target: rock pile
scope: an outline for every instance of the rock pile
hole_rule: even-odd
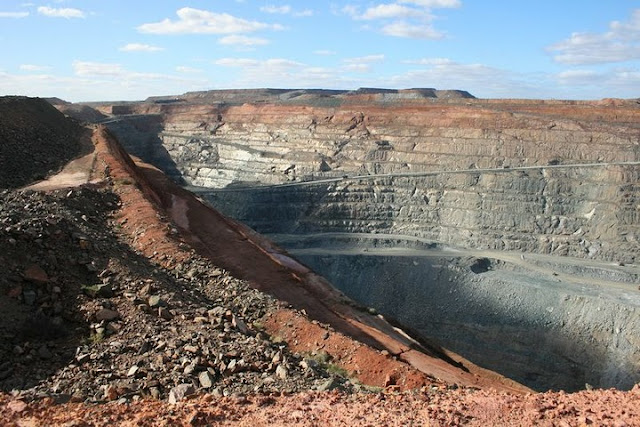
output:
[[[0,391],[22,390],[20,394],[31,397],[52,396],[59,400],[100,401],[136,399],[149,396],[177,401],[201,389],[222,396],[256,391],[265,392],[297,391],[339,385],[344,381],[331,378],[324,365],[289,352],[285,343],[267,335],[261,328],[261,318],[278,308],[279,302],[255,290],[195,254],[185,262],[175,262],[172,271],[156,265],[127,245],[117,231],[120,220],[113,215],[120,202],[111,191],[82,188],[45,194],[30,192],[6,191],[0,193],[0,261],[6,267],[0,270],[0,309],[3,313],[0,324]]]
[[[0,97],[0,188],[13,188],[25,185],[35,180],[42,179],[51,172],[59,169],[80,153],[81,147],[79,138],[82,128],[73,120],[66,117],[43,99],[19,97]]]

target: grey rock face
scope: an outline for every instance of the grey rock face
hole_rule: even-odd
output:
[[[421,105],[411,110],[379,110],[376,105],[334,108],[275,106],[245,106],[220,109],[213,105],[167,107],[157,127],[144,127],[144,120],[112,123],[113,129],[131,152],[160,167],[182,183],[220,190],[202,193],[217,208],[263,233],[352,232],[381,232],[415,236],[467,248],[512,250],[632,263],[639,253],[640,217],[637,210],[640,165],[623,163],[640,161],[639,132],[625,123],[592,120],[586,107],[572,106],[575,118],[561,118],[570,104],[558,103],[557,111],[544,104],[478,104],[466,101],[455,104]],[[300,183],[325,179],[335,180],[308,186]],[[289,187],[268,188],[264,185],[295,184]]]

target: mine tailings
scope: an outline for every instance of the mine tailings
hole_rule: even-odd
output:
[[[151,163],[227,215],[263,233],[361,304],[412,331],[417,336],[432,340],[482,366],[497,371],[536,390],[559,389],[570,391],[593,387],[629,389],[640,380],[640,298],[637,261],[640,231],[638,105],[630,101],[574,102],[455,100],[430,100],[382,104],[373,97],[365,104],[325,96],[258,104],[217,103],[213,93],[209,102],[142,103],[102,112],[112,115],[108,125],[130,152]]]

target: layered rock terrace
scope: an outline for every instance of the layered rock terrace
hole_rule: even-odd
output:
[[[637,236],[640,213],[637,192],[639,152],[638,104],[630,101],[575,102],[525,101],[486,101],[459,97],[443,100],[435,98],[408,99],[383,102],[380,94],[341,95],[339,107],[323,106],[330,96],[313,94],[291,98],[236,105],[224,97],[215,102],[215,92],[195,103],[187,97],[168,103],[159,101],[110,107],[119,113],[109,124],[131,152],[156,165],[186,185],[225,190],[207,192],[205,196],[225,212],[262,232],[275,233],[334,231],[392,233],[416,236],[461,247],[519,251],[631,263],[638,254]]]

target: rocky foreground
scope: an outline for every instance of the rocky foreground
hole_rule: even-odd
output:
[[[338,307],[338,296],[323,294],[333,305],[313,304],[313,289],[299,294],[289,290],[287,303],[258,290],[297,285],[304,291],[308,272],[291,270],[283,264],[267,265],[252,239],[245,237],[244,253],[225,241],[239,230],[219,228],[210,236],[195,234],[193,210],[174,188],[161,195],[159,172],[134,163],[102,129],[93,130],[90,169],[84,184],[69,187],[54,179],[47,192],[9,188],[32,181],[31,171],[17,169],[11,180],[0,181],[0,308],[0,417],[5,425],[204,425],[216,424],[449,425],[639,425],[639,387],[627,392],[594,390],[578,393],[527,393],[525,388],[477,368],[442,349],[439,357],[426,355],[436,350],[399,341],[369,314]],[[43,132],[66,140],[72,122],[39,104],[54,119]],[[73,152],[51,150],[52,167],[39,173],[51,174],[71,158],[84,155],[80,143]],[[14,114],[21,111],[26,124],[39,118],[25,107],[40,101],[21,100],[11,105]],[[4,162],[10,161],[20,144],[2,139]],[[294,295],[306,295],[306,302],[292,300]],[[200,220],[215,221],[203,210]],[[20,132],[6,138],[20,138]]]

